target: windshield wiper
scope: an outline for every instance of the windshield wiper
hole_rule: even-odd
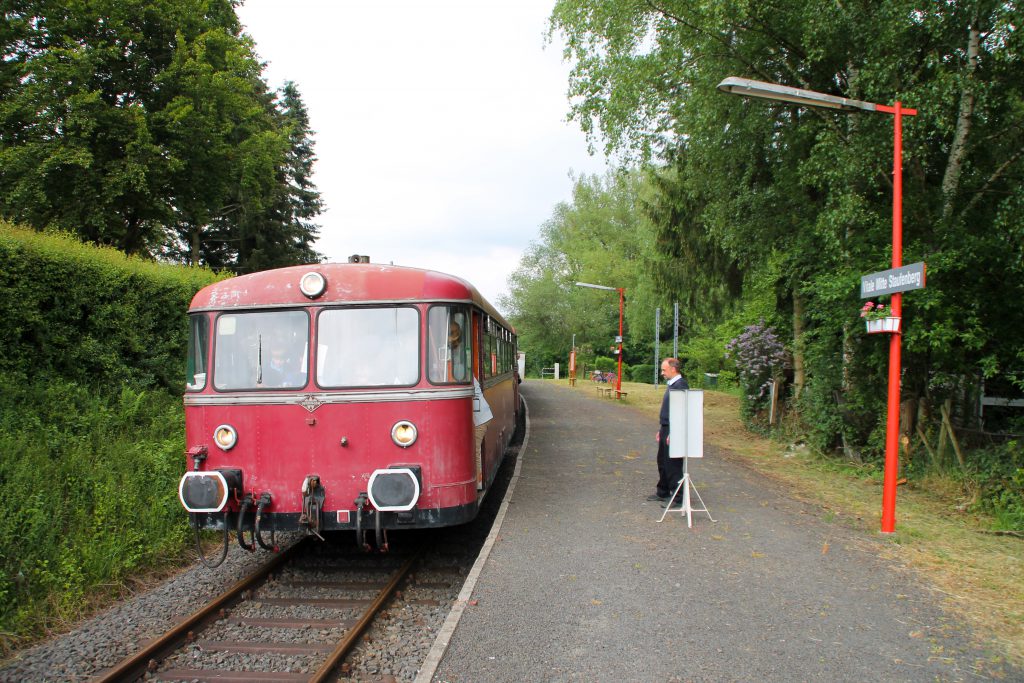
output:
[[[256,384],[258,385],[262,384],[262,348],[261,333],[258,337],[258,362],[256,380]]]

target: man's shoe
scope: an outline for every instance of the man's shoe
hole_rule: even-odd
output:
[[[682,510],[682,501],[670,501],[672,502],[666,501],[661,504],[661,508],[666,508],[670,511],[678,511]]]
[[[651,494],[645,499],[648,501],[661,501],[663,502],[668,500],[668,496],[661,496],[657,494]]]

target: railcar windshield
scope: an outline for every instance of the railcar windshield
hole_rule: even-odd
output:
[[[223,314],[217,318],[214,368],[214,385],[217,390],[244,390],[303,387],[306,383],[308,360],[308,315],[303,311],[273,311]]]
[[[472,350],[470,342],[471,336],[471,324],[467,306],[436,305],[431,307],[428,314],[428,334],[429,338],[427,354],[429,380],[433,383],[469,383],[471,379]]]
[[[186,369],[186,390],[191,391],[201,390],[206,386],[207,372],[206,368],[208,343],[209,321],[205,314],[189,316],[189,327],[188,350]]]
[[[318,317],[316,381],[321,387],[336,388],[390,386],[412,386],[419,380],[419,312],[413,307],[386,307],[381,308],[363,308],[329,309],[322,311]]]

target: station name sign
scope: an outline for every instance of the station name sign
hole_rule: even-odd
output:
[[[926,267],[924,261],[897,268],[862,276],[861,281],[861,298],[871,298],[876,296],[924,288],[926,280]]]

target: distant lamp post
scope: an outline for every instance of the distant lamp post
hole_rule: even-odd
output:
[[[890,106],[855,100],[777,84],[729,76],[716,87],[725,93],[794,103],[799,105],[853,112],[857,111],[880,112],[894,115],[893,199],[892,221],[892,268],[902,267],[902,117],[917,115],[916,109],[903,108],[899,101]],[[886,445],[883,485],[883,503],[881,529],[882,533],[892,533],[895,529],[896,484],[898,476],[898,447],[902,332],[890,335]],[[902,293],[892,293],[891,305],[893,317],[902,317]]]
[[[617,291],[619,295],[619,333],[617,339],[618,348],[617,353],[618,357],[617,368],[616,397],[621,397],[622,358],[623,322],[624,300],[624,288],[617,288],[581,282],[577,282],[575,286],[611,291]]]

